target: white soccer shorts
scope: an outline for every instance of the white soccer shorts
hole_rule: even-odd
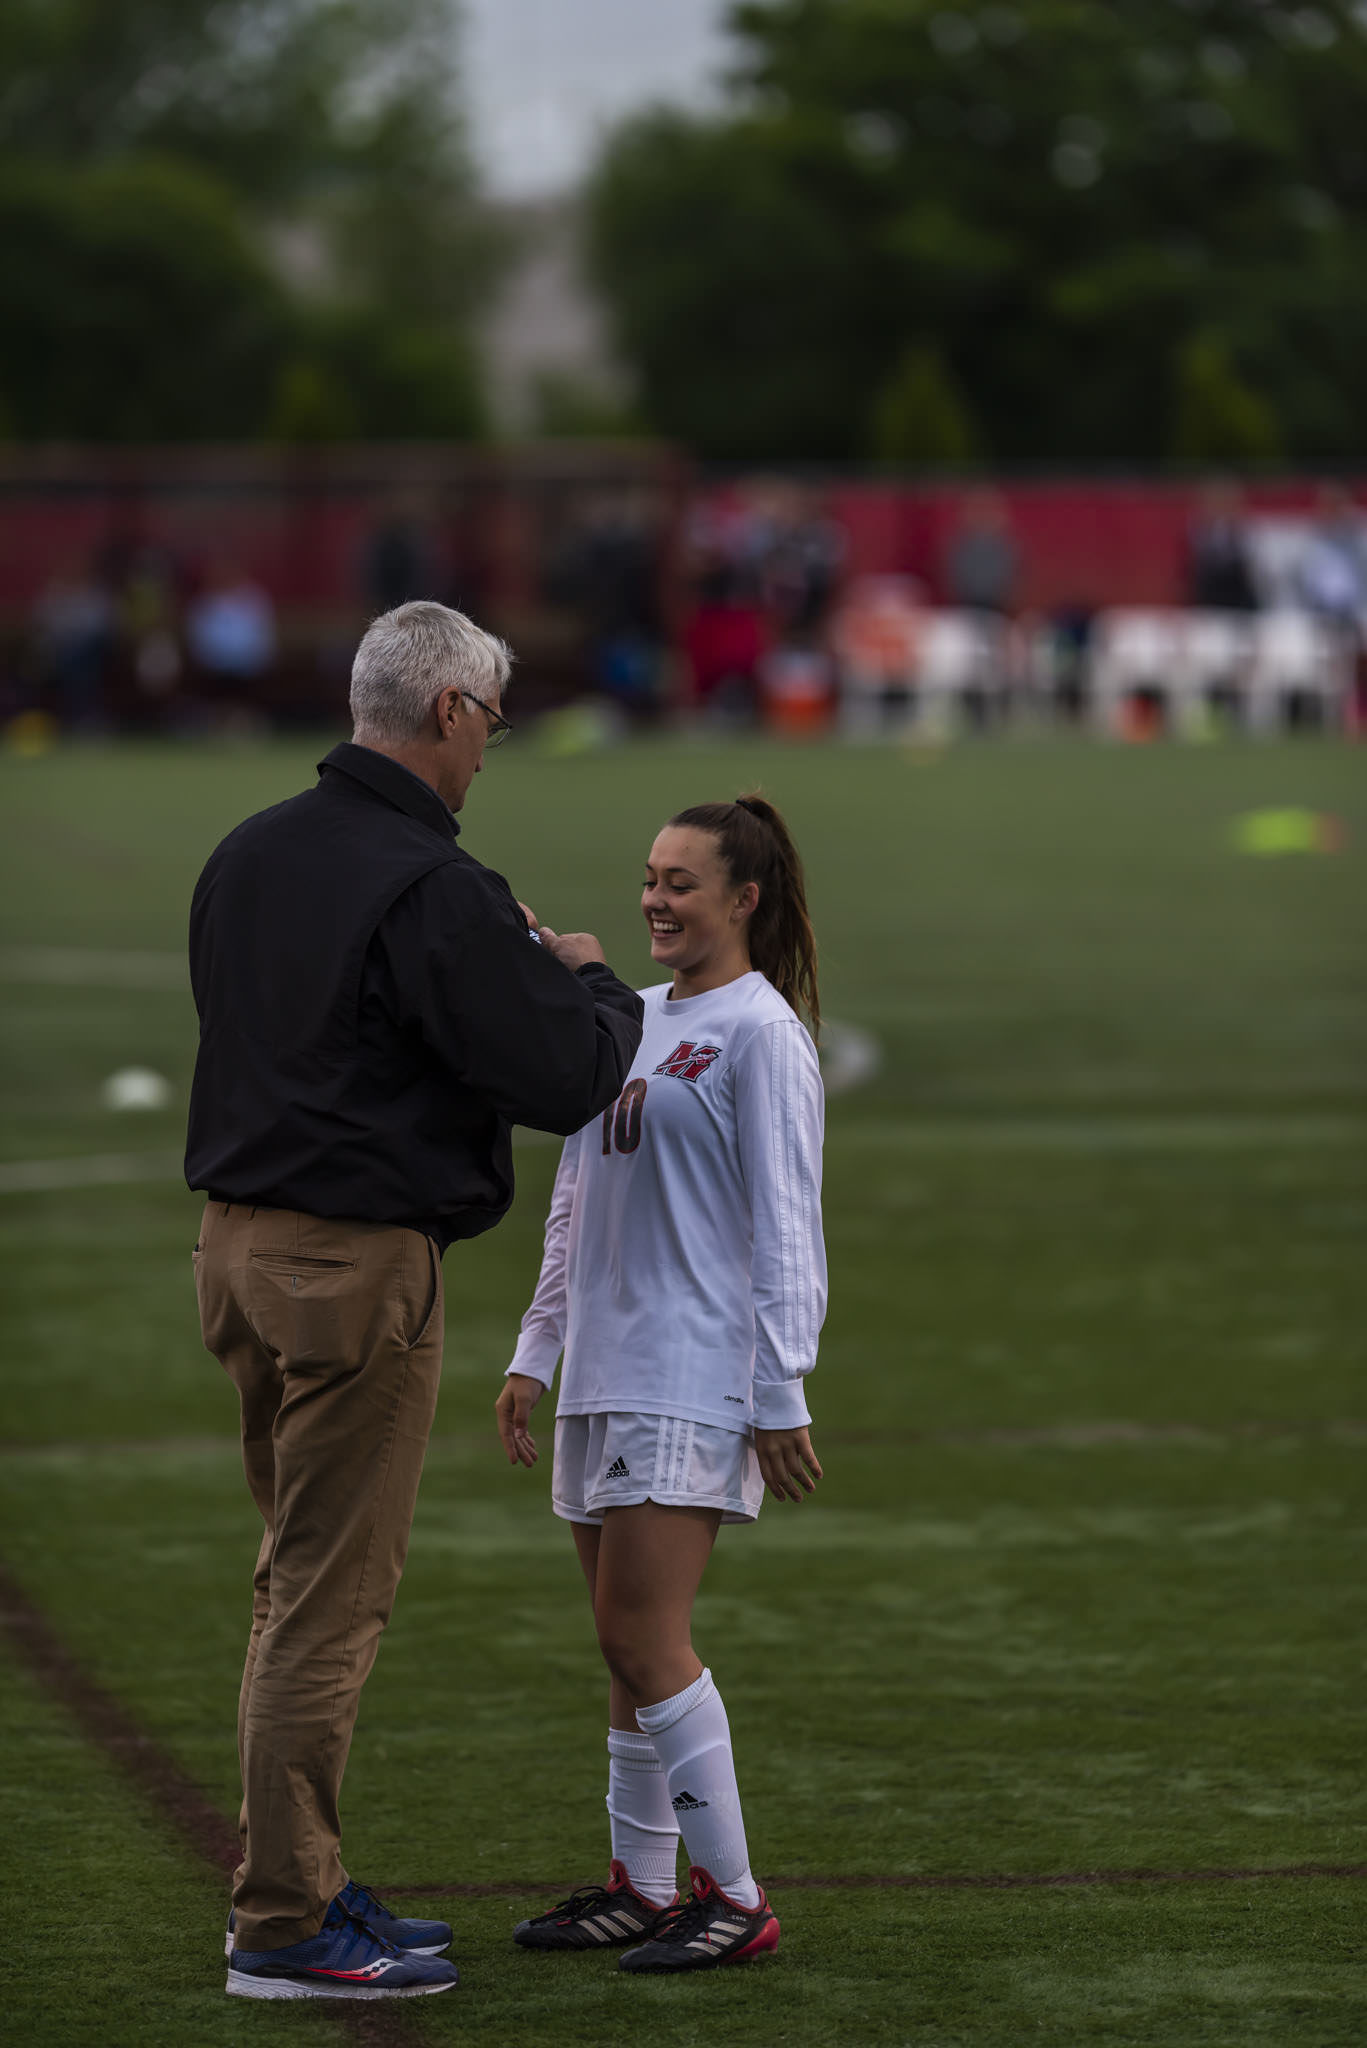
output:
[[[639,1504],[649,1500],[668,1506],[700,1506],[720,1509],[723,1523],[754,1522],[765,1494],[757,1456],[750,1436],[715,1425],[673,1417],[613,1412],[556,1417],[552,1501],[555,1514],[572,1522],[600,1524],[604,1508]]]

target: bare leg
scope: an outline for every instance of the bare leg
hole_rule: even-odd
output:
[[[691,1644],[691,1608],[720,1523],[720,1511],[644,1504],[605,1511],[603,1525],[573,1524],[576,1547],[593,1603],[598,1637],[610,1673],[609,1807],[612,1824],[614,1871],[621,1864],[638,1895],[663,1905],[673,1893],[679,1831],[661,1758],[637,1718],[637,1707],[657,1706],[693,1686],[703,1670]]]
[[[575,1523],[571,1525],[579,1559],[589,1590],[591,1603],[596,1603],[596,1582],[602,1532],[598,1525]],[[633,1704],[616,1679],[610,1675],[609,1727],[622,1731],[638,1734]]]
[[[635,1708],[673,1697],[695,1681],[703,1668],[691,1644],[691,1611],[720,1523],[719,1509],[669,1506],[648,1502],[605,1511],[592,1582],[595,1618],[600,1644],[612,1678],[611,1725],[636,1731]]]
[[[602,1530],[597,1524],[575,1523],[570,1525],[581,1567],[589,1589],[591,1602],[594,1596],[597,1566]]]

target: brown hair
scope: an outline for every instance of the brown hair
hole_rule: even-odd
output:
[[[820,1036],[820,1011],[815,938],[807,907],[803,869],[798,852],[780,812],[756,791],[728,803],[704,804],[683,810],[668,821],[670,826],[702,830],[714,836],[730,884],[738,887],[755,880],[759,888],[759,902],[748,924],[751,964],[764,975],[795,1011],[805,1011],[814,1040]]]

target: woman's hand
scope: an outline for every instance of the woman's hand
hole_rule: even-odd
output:
[[[542,1382],[531,1376],[511,1372],[506,1377],[495,1405],[498,1428],[510,1465],[532,1466],[537,1462],[538,1452],[528,1427],[530,1412],[546,1391]]]
[[[754,1429],[755,1445],[764,1483],[777,1500],[787,1499],[799,1502],[814,1491],[816,1483],[823,1475],[806,1426],[788,1429]]]

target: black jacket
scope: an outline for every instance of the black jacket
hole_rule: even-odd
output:
[[[600,963],[571,972],[531,939],[506,881],[458,848],[456,823],[435,790],[381,754],[344,742],[321,763],[317,787],[245,821],[212,854],[195,890],[190,925],[190,973],[202,1030],[189,1116],[186,1181],[218,1199],[419,1228],[444,1245],[490,1228],[506,1211],[514,1190],[509,1126],[515,1122],[563,1134],[579,1129],[619,1094],[641,1037],[642,1004]]]

